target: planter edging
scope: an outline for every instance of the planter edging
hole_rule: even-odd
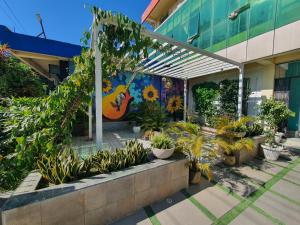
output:
[[[14,195],[5,202],[2,209],[2,225],[19,224],[26,225],[41,224],[40,218],[49,223],[64,224],[68,222],[70,218],[75,221],[82,221],[79,223],[92,224],[96,221],[100,224],[108,224],[132,213],[139,209],[169,196],[183,189],[188,187],[188,169],[185,164],[187,160],[181,156],[175,155],[169,159],[163,160],[156,159],[148,163],[136,166],[108,174],[102,174],[70,183],[58,185],[18,195]]]

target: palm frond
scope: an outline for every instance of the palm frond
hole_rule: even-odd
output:
[[[230,154],[232,152],[232,148],[233,148],[232,144],[225,140],[221,138],[216,138],[216,139],[212,141],[215,144],[220,147],[222,151],[223,150],[225,153]]]
[[[191,150],[195,157],[197,157],[197,158],[201,156],[201,151],[204,144],[204,140],[203,136],[199,136],[195,137],[195,138],[191,147]]]
[[[253,151],[255,147],[254,142],[252,139],[248,138],[243,138],[239,140],[234,143],[234,148],[236,151],[240,151],[244,149],[248,151]]]

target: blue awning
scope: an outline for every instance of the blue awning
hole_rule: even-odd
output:
[[[75,56],[80,55],[82,49],[81,46],[63,42],[46,39],[27,35],[12,32],[6,27],[0,24],[0,44],[7,44],[9,48],[15,50],[42,54],[61,57],[68,58],[72,58]]]

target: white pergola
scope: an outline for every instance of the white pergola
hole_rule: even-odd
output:
[[[191,79],[224,71],[235,69],[239,70],[239,85],[238,108],[238,114],[240,118],[242,114],[243,79],[244,75],[244,64],[235,61],[193,46],[185,43],[179,42],[171,38],[144,29],[142,32],[143,35],[150,38],[155,42],[162,43],[162,46],[166,47],[170,50],[161,52],[157,50],[153,50],[146,59],[140,60],[138,67],[140,73],[155,75],[165,77],[175,78],[184,80],[184,121],[186,121],[187,113],[187,83],[189,79]],[[100,149],[102,145],[103,132],[102,111],[102,79],[101,58],[101,54],[98,47],[96,45],[97,35],[100,27],[94,27],[93,40],[95,51],[95,91],[96,113],[96,144]],[[90,125],[90,136],[92,133]]]

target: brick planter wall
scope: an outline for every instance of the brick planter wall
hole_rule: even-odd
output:
[[[54,225],[52,224],[77,225],[108,224],[132,213],[141,208],[173,194],[184,188],[188,188],[188,168],[185,166],[186,160],[178,157],[174,157],[169,160],[155,160],[148,163],[109,174],[104,174],[77,181],[73,183],[59,185],[27,193],[12,196],[2,207],[2,225]]]

